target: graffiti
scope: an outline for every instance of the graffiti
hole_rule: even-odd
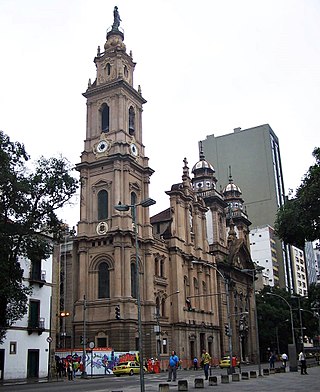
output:
[[[85,361],[82,360],[83,356],[83,352],[79,351],[70,352],[65,350],[61,351],[57,351],[55,354],[56,363],[63,363],[72,361],[74,363],[75,375],[85,370],[88,375],[101,375],[112,374],[112,370],[114,366],[120,362],[130,361],[139,359],[138,352],[134,351],[126,352],[117,352],[110,350],[94,349],[92,350],[86,350]],[[83,367],[83,362],[86,364],[85,369]]]

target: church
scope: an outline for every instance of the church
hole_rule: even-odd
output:
[[[216,185],[215,169],[205,158],[201,142],[199,146],[199,160],[190,169],[186,157],[181,159],[181,177],[176,184],[168,185],[168,208],[150,218],[148,207],[155,202],[149,196],[149,185],[154,171],[149,166],[143,142],[142,115],[145,101],[139,87],[135,89],[133,83],[135,64],[131,53],[127,53],[118,12],[115,8],[113,25],[108,30],[103,50],[99,46],[94,60],[96,67],[96,79],[89,83],[84,96],[87,102],[87,119],[84,149],[77,167],[81,180],[80,215],[76,234],[72,239],[72,249],[59,256],[64,262],[65,268],[63,276],[68,279],[68,284],[61,280],[59,286],[64,286],[64,294],[56,300],[58,314],[67,309],[69,317],[64,317],[57,326],[57,348],[80,348],[84,341],[93,342],[96,348],[110,347],[117,351],[141,351],[143,358],[159,358],[164,369],[172,350],[176,351],[184,367],[191,367],[193,356],[200,356],[202,349],[208,350],[215,365],[223,355],[233,354],[243,361],[256,362],[258,349],[256,343],[255,302],[253,287],[255,268],[250,256],[249,239],[249,219],[245,210],[240,188],[234,183],[230,169],[229,183],[219,191]],[[61,324],[64,341],[61,347]]]

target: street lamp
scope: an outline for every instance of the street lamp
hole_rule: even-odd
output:
[[[301,336],[301,340],[302,350],[301,350],[304,354],[304,335],[303,330],[302,315],[301,311],[302,311],[300,303],[300,296],[296,296],[292,295],[291,298],[299,299],[298,300],[299,314],[300,332]]]
[[[297,371],[296,360],[296,346],[294,330],[293,316],[292,307],[286,299],[280,295],[268,292],[265,294],[277,297],[281,299],[288,305],[290,312],[291,327],[292,337],[293,353],[289,356],[291,357],[293,356],[294,357],[293,361],[290,357],[290,371]]]
[[[139,348],[139,356],[140,378],[140,391],[143,392],[145,391],[144,377],[143,358],[142,330],[141,311],[140,287],[139,272],[138,264],[139,262],[138,236],[137,224],[136,213],[136,209],[139,205],[145,208],[155,204],[157,202],[151,198],[146,198],[139,203],[128,205],[130,204],[119,204],[113,207],[117,210],[121,212],[129,211],[130,207],[132,210],[132,215],[134,228],[135,242],[135,254],[136,258],[135,262],[136,284],[137,305],[138,311],[138,326]]]
[[[264,267],[258,266],[256,268],[252,269],[242,269],[241,272],[248,273],[252,276],[253,285],[253,289],[254,309],[255,322],[256,330],[256,350],[257,354],[258,366],[259,377],[262,377],[261,366],[260,354],[259,337],[258,319],[257,312],[256,299],[256,295],[255,282],[256,274],[262,272],[263,269],[264,271]]]

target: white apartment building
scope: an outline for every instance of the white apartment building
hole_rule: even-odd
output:
[[[306,266],[305,260],[304,251],[296,247],[292,246],[290,247],[292,263],[292,268],[294,284],[294,292],[302,296],[308,296],[308,286]]]
[[[254,263],[259,266],[264,267],[264,269],[262,272],[262,281],[263,285],[279,286],[279,273],[278,268],[277,253],[275,243],[274,234],[274,230],[271,226],[267,225],[262,227],[251,228],[249,233],[250,243],[250,250],[252,259]]]
[[[27,286],[32,285],[33,289],[29,298],[28,311],[23,318],[17,321],[7,332],[6,338],[4,342],[0,347],[0,379],[4,380],[48,377],[50,341],[51,298],[52,292],[52,256],[49,259],[40,261],[31,261],[24,258],[20,258],[21,267],[24,272],[23,277],[24,281]]]

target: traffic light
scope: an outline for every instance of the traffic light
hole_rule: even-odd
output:
[[[192,311],[193,310],[191,305],[191,301],[188,297],[186,300],[187,309],[188,311]]]
[[[115,308],[115,317],[118,321],[120,318],[120,307],[118,304]]]
[[[225,335],[230,336],[229,325],[226,324],[225,327]]]

